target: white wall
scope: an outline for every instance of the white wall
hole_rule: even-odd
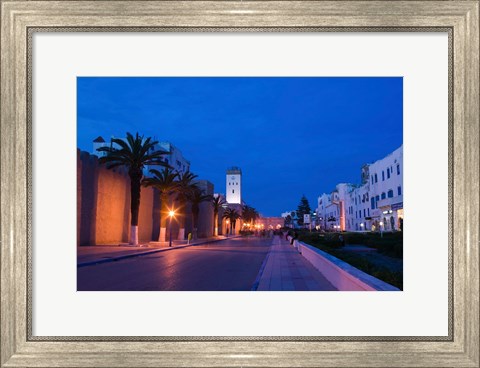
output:
[[[228,174],[227,172],[226,181],[226,199],[228,203],[233,204],[241,204],[241,178],[242,180],[241,174]]]
[[[332,225],[339,225],[340,205],[332,203],[332,195],[338,196],[339,201],[343,201],[345,208],[345,231],[358,231],[371,230],[373,224],[379,230],[378,223],[383,222],[383,230],[392,230],[390,218],[393,217],[394,229],[398,231],[399,225],[398,221],[399,215],[397,209],[392,209],[392,204],[403,210],[403,145],[390,154],[368,166],[369,174],[367,182],[360,186],[342,183],[336,186],[336,191],[330,195],[322,194],[318,199],[317,213],[323,218],[334,216],[338,220],[334,223],[327,223],[327,229]],[[375,204],[371,204],[374,197]]]

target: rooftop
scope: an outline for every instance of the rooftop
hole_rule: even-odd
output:
[[[227,174],[241,174],[241,170],[240,168],[236,166],[232,166],[232,167],[227,168]]]

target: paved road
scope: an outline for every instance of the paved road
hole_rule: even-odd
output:
[[[83,267],[77,269],[77,291],[146,291],[159,290],[194,291],[227,291],[250,290],[253,285],[272,242],[272,239],[250,238],[235,238],[219,242],[197,246],[155,253],[151,255],[132,258],[114,262]]]

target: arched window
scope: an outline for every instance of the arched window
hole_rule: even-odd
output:
[[[384,191],[381,195],[381,198],[382,200],[386,198],[386,195]]]
[[[388,193],[388,198],[393,198],[393,190],[389,190]]]

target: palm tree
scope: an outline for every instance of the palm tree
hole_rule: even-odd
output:
[[[214,212],[214,236],[218,236],[218,213],[220,209],[226,202],[223,196],[219,195],[212,197],[212,204]]]
[[[232,234],[232,230],[236,229],[235,228],[236,222],[241,216],[240,215],[235,209],[231,208],[227,208],[224,213],[223,216],[223,218],[225,218],[229,220],[230,222],[230,234]]]
[[[131,133],[126,132],[126,140],[122,139],[112,138],[110,147],[102,147],[96,150],[107,154],[99,159],[99,164],[106,164],[107,169],[110,169],[121,166],[125,166],[128,170],[128,174],[130,178],[131,200],[131,227],[129,244],[136,246],[138,243],[138,218],[140,203],[141,182],[143,177],[143,170],[146,165],[158,165],[165,166],[166,164],[162,161],[162,157],[166,152],[158,150],[154,150],[155,146],[158,142],[153,140],[149,137],[145,139],[136,132],[135,138]],[[113,144],[120,147],[116,149]]]
[[[213,196],[204,194],[202,190],[196,186],[195,186],[190,194],[189,193],[188,199],[191,204],[193,229],[193,239],[197,239],[198,221],[199,214],[200,210],[200,205],[202,202],[211,201]]]
[[[172,195],[177,191],[178,185],[176,180],[178,177],[178,173],[174,172],[172,169],[167,167],[160,171],[153,169],[149,172],[153,174],[153,178],[147,178],[143,180],[143,185],[148,186],[152,186],[159,190],[161,203],[160,220],[160,232],[158,241],[166,241],[167,216],[171,206]]]
[[[244,205],[242,208],[242,217],[244,220],[244,221],[253,225],[258,217],[259,217],[259,215],[255,208],[252,207],[247,205]]]
[[[179,224],[180,230],[179,228],[178,240],[185,240],[185,227],[186,205],[188,200],[193,191],[196,187],[194,183],[194,179],[198,176],[187,170],[186,172],[179,174],[177,184],[177,211],[178,215],[177,217]]]

